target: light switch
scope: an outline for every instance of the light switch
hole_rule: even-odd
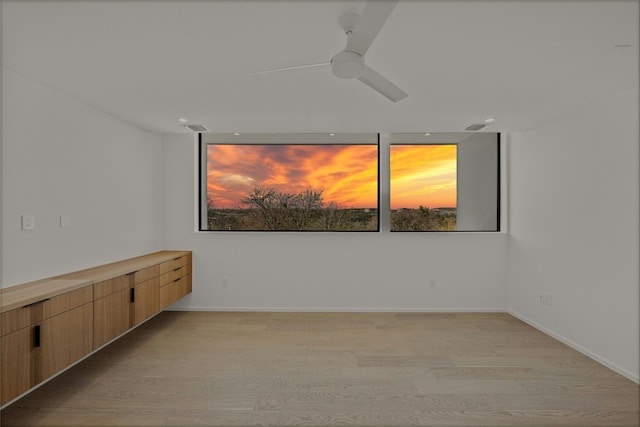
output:
[[[23,231],[33,230],[35,227],[35,216],[32,214],[26,214],[21,216],[21,226]]]
[[[64,228],[72,226],[71,225],[71,220],[70,215],[65,214],[61,214],[63,215],[60,215],[60,228]]]

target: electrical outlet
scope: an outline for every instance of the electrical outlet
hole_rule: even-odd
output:
[[[551,294],[543,293],[539,295],[539,302],[542,304],[551,306],[552,304],[552,296]]]

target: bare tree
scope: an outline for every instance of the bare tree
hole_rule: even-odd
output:
[[[273,189],[259,186],[255,186],[251,192],[241,199],[241,203],[257,210],[263,221],[267,230],[278,230],[278,219],[274,213],[278,206],[278,200],[276,191]]]
[[[293,209],[293,214],[296,230],[303,230],[307,228],[312,218],[314,213],[322,209],[323,203],[323,190],[316,190],[309,188],[295,195],[290,200],[290,208]]]
[[[294,194],[277,192],[275,189],[261,186],[257,186],[245,196],[241,199],[241,203],[250,207],[256,210],[262,220],[265,229],[270,230],[306,230],[313,216],[314,212],[322,208],[323,202],[322,190],[317,190],[309,188],[300,193]]]

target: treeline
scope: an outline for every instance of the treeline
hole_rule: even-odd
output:
[[[452,209],[433,209],[422,206],[417,209],[399,209],[391,212],[391,231],[452,231],[456,230],[456,211]]]
[[[377,213],[360,209],[343,208],[334,202],[324,203],[323,190],[309,188],[299,193],[291,193],[279,192],[270,187],[256,186],[241,199],[241,204],[245,207],[236,209],[217,209],[210,201],[208,209],[208,220],[209,230],[302,231],[360,231],[377,230]]]

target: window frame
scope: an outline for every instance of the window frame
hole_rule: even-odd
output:
[[[491,132],[496,138],[495,150],[496,168],[495,172],[496,184],[495,229],[469,230],[391,231],[391,201],[390,186],[391,181],[390,168],[390,146],[395,144],[389,142],[389,136],[393,133],[377,132],[377,144],[362,144],[366,145],[377,145],[377,174],[378,178],[377,189],[377,233],[415,233],[424,234],[434,233],[438,234],[449,233],[460,235],[466,233],[482,233],[499,234],[508,232],[507,218],[504,212],[508,198],[503,192],[506,187],[502,181],[506,175],[507,165],[503,164],[503,157],[506,155],[502,132]],[[240,232],[245,233],[254,231],[259,233],[270,232],[266,230],[209,230],[202,226],[207,219],[207,211],[206,178],[203,179],[207,171],[206,158],[203,154],[203,134],[198,132],[196,140],[196,161],[198,162],[196,179],[197,199],[196,207],[198,211],[195,217],[196,226],[194,232],[222,232],[227,233]],[[317,230],[302,231],[294,230],[279,230],[275,232],[294,233],[367,233],[376,232],[376,230],[337,230],[333,231]],[[490,132],[474,132],[471,134],[485,134]],[[443,132],[442,134],[451,134],[463,132]],[[382,204],[383,192],[385,200]],[[382,166],[382,160],[387,164]],[[405,142],[401,145],[410,145]],[[286,136],[289,133],[281,133]]]
[[[423,145],[454,145],[459,146],[459,142],[406,142],[398,143],[390,142],[388,145],[389,171],[389,198],[388,211],[389,222],[388,227],[390,233],[486,233],[498,233],[502,232],[502,219],[501,215],[502,201],[502,192],[501,183],[502,179],[501,172],[502,168],[501,149],[501,133],[497,132],[477,132],[476,134],[490,134],[495,135],[496,176],[496,184],[495,193],[496,197],[495,214],[495,228],[491,229],[449,230],[395,230],[392,228],[391,217],[393,210],[391,207],[392,200],[391,187],[391,147],[395,145],[409,146],[414,145],[418,146]],[[456,206],[456,220],[458,217],[458,206]],[[456,162],[458,162],[458,154],[456,154]],[[457,187],[455,191],[460,191]]]
[[[333,145],[337,146],[342,145],[346,146],[353,145],[376,146],[376,154],[376,210],[375,214],[376,220],[376,228],[371,230],[349,230],[345,229],[325,230],[262,230],[252,229],[214,230],[208,229],[208,197],[206,189],[207,174],[208,170],[206,150],[206,146],[217,144],[204,141],[202,132],[198,134],[197,144],[198,156],[198,208],[197,231],[202,232],[210,232],[231,233],[235,232],[244,233],[252,232],[261,233],[376,233],[381,232],[381,197],[380,180],[381,166],[380,133],[354,133],[353,135],[375,135],[375,142],[367,143],[338,142],[322,143],[307,142],[273,143],[250,143],[244,142],[234,143],[233,141],[217,143],[221,145],[280,145],[284,146],[291,145],[308,145],[312,146]],[[301,135],[297,133],[273,133],[272,135]],[[318,133],[316,134],[305,134],[308,135],[329,135],[329,133]],[[344,133],[343,135],[352,135]],[[336,141],[340,141],[339,137]]]

